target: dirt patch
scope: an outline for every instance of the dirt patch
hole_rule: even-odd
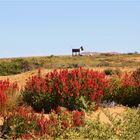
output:
[[[111,122],[108,116],[108,115],[112,115],[110,116],[114,118],[118,119],[116,118],[121,119],[123,119],[123,116],[127,113],[128,109],[127,107],[121,106],[114,106],[116,107],[106,108],[101,108],[96,111],[91,113],[92,114],[88,114],[87,113],[86,118],[92,120],[96,120],[98,118],[101,123],[110,123],[111,125]]]
[[[0,80],[7,80],[8,79],[12,82],[17,82],[20,87],[24,87],[25,83],[26,83],[26,79],[27,79],[32,76],[38,73],[38,70],[35,70],[27,72],[20,74],[14,75],[4,76],[0,76]],[[43,75],[44,75],[50,71],[52,70],[45,69],[41,69],[42,76]]]
[[[2,126],[4,121],[4,118],[2,117],[0,117],[0,126]]]

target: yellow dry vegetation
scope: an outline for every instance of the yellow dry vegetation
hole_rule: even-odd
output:
[[[34,71],[30,71],[20,74],[14,75],[4,76],[0,76],[0,80],[7,80],[8,79],[12,82],[17,82],[19,86],[20,87],[24,87],[25,83],[26,83],[26,79],[27,79],[32,76],[38,73],[38,70],[32,70]],[[45,69],[41,69],[42,76],[43,75],[44,75],[50,71],[52,70]]]

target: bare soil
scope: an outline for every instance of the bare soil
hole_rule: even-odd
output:
[[[123,119],[123,116],[128,112],[129,108],[122,106],[113,106],[115,107],[100,108],[96,111],[92,112],[91,113],[86,115],[86,118],[92,120],[100,119],[98,120],[102,123],[109,123],[111,124],[110,118],[107,116],[112,115],[110,116],[116,119]]]

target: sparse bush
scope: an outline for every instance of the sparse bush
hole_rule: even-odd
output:
[[[140,68],[136,68],[138,69],[133,73],[140,74]]]
[[[29,62],[23,59],[18,58],[16,59],[15,59],[10,63],[13,63],[13,66],[15,65],[16,68],[19,69],[19,74],[21,70],[23,72],[31,70],[31,66],[30,66]],[[11,65],[12,65],[12,64],[11,64]]]
[[[109,62],[105,61],[102,61],[104,62],[99,62],[101,63],[97,64],[97,67],[106,67],[110,66]]]
[[[113,72],[114,75],[118,75],[118,76],[122,74],[121,70],[119,69],[114,69]]]
[[[86,64],[78,63],[71,63],[73,64],[68,64],[67,68],[75,68],[84,67],[85,65]]]
[[[130,52],[126,54],[130,55],[134,55],[134,53],[132,52]]]
[[[113,70],[111,69],[105,69],[104,71],[106,75],[112,75],[113,74]]]
[[[104,71],[106,75],[120,75],[121,73],[122,72],[118,69],[105,69]]]
[[[108,56],[112,56],[116,54],[106,53],[102,53],[99,55]]]

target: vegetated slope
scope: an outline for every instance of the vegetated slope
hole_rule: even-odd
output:
[[[124,54],[111,55],[109,54],[99,54],[101,55],[85,56],[73,56],[75,57],[69,56],[50,56],[34,57],[30,57],[10,58],[6,58],[0,59],[0,75],[3,76],[17,74],[22,73],[28,71],[34,70],[39,67],[42,67],[48,69],[68,68],[74,68],[82,66],[94,68],[99,68],[103,69],[107,68],[132,69],[137,68],[140,64],[140,55],[138,54],[130,54],[132,55]]]
[[[0,61],[0,80],[8,79],[12,82],[18,81],[16,82],[18,82],[20,86],[24,86],[25,82],[28,77],[33,75],[37,73],[37,68],[40,67],[42,68],[42,75],[43,73],[45,74],[53,69],[64,68],[75,68],[81,66],[82,66],[94,69],[95,70],[101,71],[107,69],[126,71],[133,71],[137,69],[140,65],[140,55],[138,54],[129,55],[127,54],[112,55],[104,54],[100,54],[102,55],[86,56],[73,56],[75,57],[69,56],[50,56],[34,57],[30,57],[10,58],[1,58]]]
[[[38,70],[31,70],[33,71],[29,71],[24,73],[13,75],[4,76],[0,76],[0,80],[4,80],[8,79],[12,82],[17,82],[20,87],[24,87],[27,77],[28,79],[31,75],[32,76],[38,73]],[[52,70],[42,69],[41,70],[42,75],[47,73],[48,72]]]

